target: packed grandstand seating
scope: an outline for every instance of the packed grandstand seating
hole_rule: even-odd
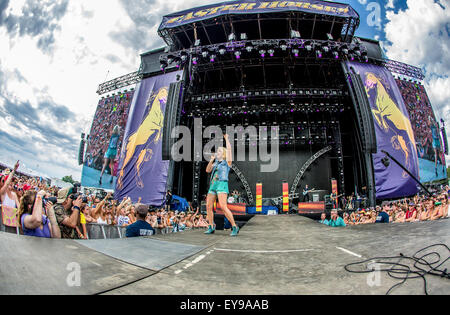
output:
[[[100,170],[101,170],[103,163],[103,158],[108,148],[109,143],[113,130],[116,125],[119,125],[121,129],[121,134],[118,145],[119,151],[117,156],[120,157],[120,150],[129,113],[130,108],[134,93],[134,91],[133,91],[105,98],[99,101],[97,109],[89,136],[85,162],[87,166]]]
[[[424,87],[423,85],[409,81],[396,79],[396,81],[399,87],[409,114],[411,123],[413,128],[418,149],[418,153],[420,158],[426,159],[431,161],[435,161],[435,154],[433,148],[433,141],[431,127],[437,123],[432,107]],[[439,160],[445,164],[445,155],[440,151]]]

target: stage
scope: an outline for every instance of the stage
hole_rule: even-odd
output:
[[[255,216],[242,228],[238,238],[229,237],[229,232],[217,231],[215,235],[205,236],[202,230],[194,230],[181,233],[154,236],[150,238],[96,241],[43,240],[0,233],[0,280],[0,294],[61,294],[131,294],[170,295],[174,294],[213,295],[234,294],[257,295],[273,294],[277,295],[330,294],[348,295],[373,294],[385,294],[394,284],[399,283],[381,272],[379,286],[368,286],[368,274],[357,274],[346,272],[344,265],[379,256],[413,255],[417,251],[427,246],[438,243],[448,243],[450,235],[450,220],[417,223],[368,225],[343,228],[331,228],[297,215],[279,216]],[[450,293],[450,280],[427,275],[428,294],[441,295]],[[410,279],[393,291],[393,294],[419,295],[424,294],[423,279]],[[69,272],[65,268],[72,262],[81,264],[81,287],[69,287],[66,282]]]

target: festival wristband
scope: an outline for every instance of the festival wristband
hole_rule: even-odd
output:
[[[80,211],[80,208],[77,206],[73,206],[73,209]]]

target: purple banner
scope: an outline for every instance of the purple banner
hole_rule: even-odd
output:
[[[120,157],[115,194],[115,198],[120,200],[125,197],[130,197],[134,203],[141,197],[144,204],[159,206],[163,204],[165,193],[169,162],[162,160],[162,135],[164,123],[164,116],[170,83],[175,82],[177,75],[182,75],[182,70],[146,79],[139,84],[132,104]]]
[[[182,25],[212,18],[223,15],[234,14],[253,14],[292,11],[296,11],[337,16],[344,17],[350,17],[359,19],[359,15],[350,5],[346,4],[322,1],[315,0],[303,1],[271,1],[249,0],[241,0],[239,1],[229,1],[221,3],[199,7],[179,12],[164,16],[163,21],[160,26],[159,30],[176,27]]]
[[[378,153],[373,155],[376,190],[376,195],[377,199],[399,198],[416,194],[418,190],[416,181],[410,177],[407,173],[394,162],[390,161],[390,166],[386,167],[381,160],[386,156],[380,151],[383,150],[389,153],[396,159],[418,179],[419,173],[419,167],[414,134],[410,120],[400,91],[392,75],[386,68],[374,65],[349,62],[348,66],[353,67],[360,76],[364,84],[373,115],[378,147]]]

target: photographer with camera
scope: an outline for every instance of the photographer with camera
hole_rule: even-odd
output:
[[[34,191],[29,190],[25,192],[20,201],[18,220],[25,236],[29,236],[45,238],[61,238],[61,233],[56,218],[53,207],[53,203],[45,198],[48,194],[44,191],[40,191],[37,195]],[[42,212],[45,204],[46,215]]]
[[[61,238],[66,239],[77,239],[76,228],[79,224],[80,216],[80,212],[83,205],[83,197],[77,193],[76,188],[72,187],[73,188],[67,188],[61,189],[58,193],[57,204],[53,207],[57,222],[59,226],[61,233]],[[87,197],[86,200],[87,203]]]

